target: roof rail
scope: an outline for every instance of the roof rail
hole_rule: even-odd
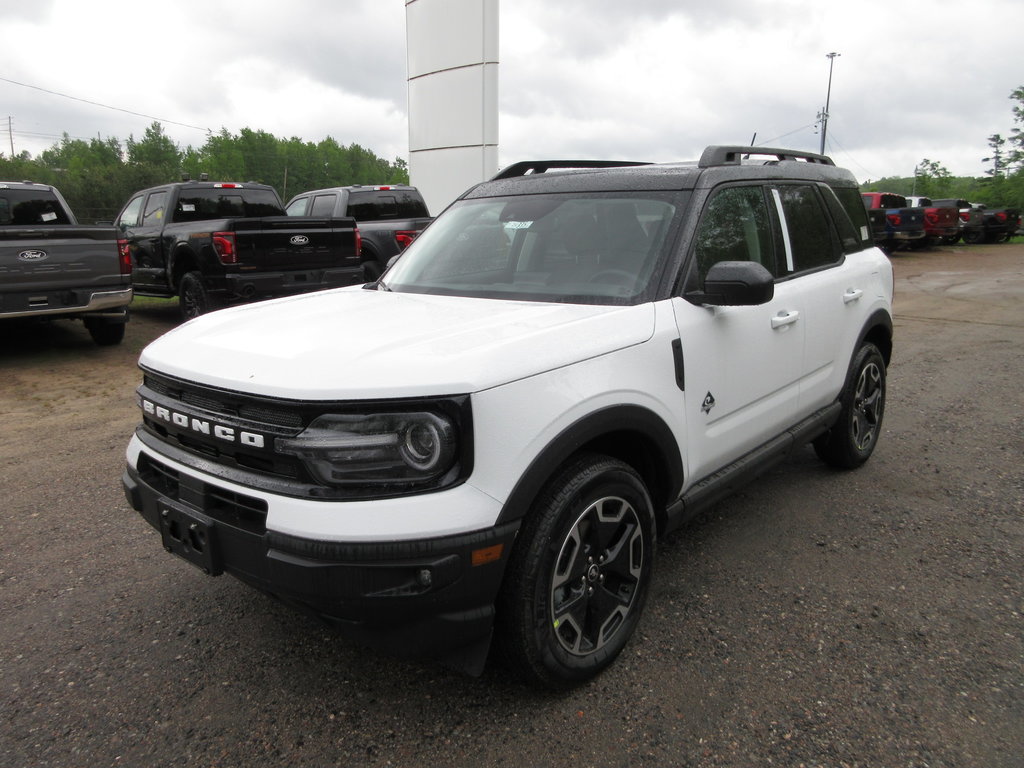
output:
[[[582,169],[628,167],[651,164],[649,162],[643,161],[570,160],[558,160],[556,161],[521,161],[508,166],[498,172],[491,180],[498,180],[533,174],[540,174],[552,169]]]
[[[706,148],[702,154],[698,164],[702,168],[726,165],[739,165],[744,156],[755,155],[772,157],[777,161],[791,161],[800,160],[810,163],[834,166],[832,159],[824,155],[787,149],[749,146],[721,146],[713,145]]]

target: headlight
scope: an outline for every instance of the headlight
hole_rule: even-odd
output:
[[[277,452],[298,457],[318,482],[328,486],[353,485],[420,484],[441,478],[455,466],[459,456],[458,428],[448,416],[429,411],[363,414],[326,414],[318,417],[300,434],[292,438],[276,438],[275,445]]]

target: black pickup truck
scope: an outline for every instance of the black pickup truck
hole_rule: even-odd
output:
[[[358,229],[352,218],[287,216],[276,190],[264,184],[217,182],[202,180],[167,184],[135,193],[115,221],[129,243],[135,292],[142,295],[170,297],[178,295],[184,319],[190,319],[225,304],[320,290],[364,281]]]
[[[64,199],[54,187],[30,182],[0,182],[0,321],[48,319],[81,319],[95,342],[101,345],[115,345],[123,340],[132,294],[127,246],[113,226],[80,226]]]
[[[1008,241],[1016,232],[1021,222],[1021,209],[1011,208],[991,209],[982,204],[971,204],[975,209],[980,210],[983,216],[984,234],[984,243],[1000,243]]]
[[[387,266],[390,260],[404,249],[431,221],[427,207],[418,189],[405,185],[389,185],[367,186],[356,185],[308,191],[293,197],[286,207],[287,214],[294,216],[349,216],[357,220],[362,240],[363,265],[366,281],[376,280]]]

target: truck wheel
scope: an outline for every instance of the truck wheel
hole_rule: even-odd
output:
[[[565,688],[585,681],[597,675],[617,657],[637,626],[646,598],[654,564],[656,531],[651,501],[642,479],[630,466],[606,456],[583,456],[560,472],[538,498],[524,525],[510,560],[499,604],[497,641],[512,668],[530,682],[551,688]]]
[[[122,322],[110,322],[99,319],[85,319],[85,326],[93,340],[97,345],[104,346],[112,346],[121,343],[125,335],[126,325]]]
[[[971,230],[965,230],[963,234],[963,241],[967,244],[979,244],[983,242],[984,238],[984,230],[973,229]]]
[[[211,304],[209,295],[202,283],[201,274],[197,271],[192,271],[184,274],[179,284],[178,294],[181,313],[184,320],[189,320],[197,317],[211,310]]]
[[[961,239],[961,235],[959,233],[955,235],[945,236],[942,239],[942,243],[946,245],[954,245],[958,243]]]
[[[879,437],[885,406],[886,384],[886,371],[884,359],[875,345],[866,342],[857,352],[840,400],[841,406],[840,417],[829,431],[815,440],[813,444],[817,455],[829,465],[837,468],[850,469],[860,466],[870,457]]]
[[[382,271],[378,261],[374,260],[363,261],[362,266],[366,282],[373,282],[380,278]]]

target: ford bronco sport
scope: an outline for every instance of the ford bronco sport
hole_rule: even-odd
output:
[[[853,469],[868,459],[880,437],[892,340],[892,270],[875,246],[855,179],[823,156],[766,148],[708,147],[698,162],[674,164],[552,162],[516,164],[466,192],[430,226],[377,282],[220,311],[181,326],[151,344],[141,355],[140,424],[128,448],[124,487],[130,503],[160,534],[164,547],[213,575],[225,572],[335,624],[355,638],[402,653],[433,656],[477,674],[494,640],[513,669],[542,686],[568,686],[591,678],[615,659],[637,627],[654,571],[655,539],[808,442],[828,465]]]

